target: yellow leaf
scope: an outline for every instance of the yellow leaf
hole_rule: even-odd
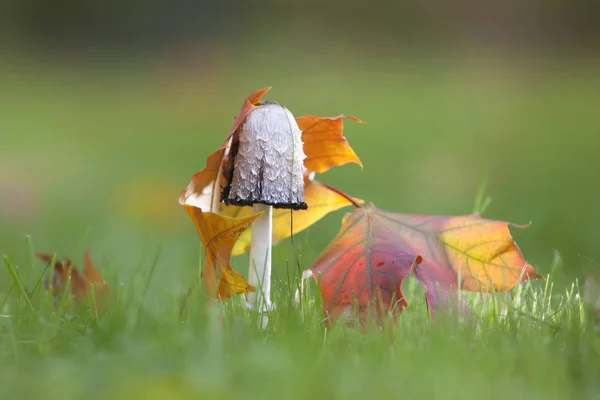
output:
[[[231,267],[230,260],[232,248],[239,237],[262,213],[253,214],[242,218],[233,218],[209,212],[204,212],[199,208],[189,205],[183,205],[194,223],[205,250],[205,258],[202,271],[202,280],[209,295],[224,300],[235,294],[252,292],[256,289],[247,283],[243,276]]]

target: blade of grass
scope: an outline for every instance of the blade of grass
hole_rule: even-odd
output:
[[[37,293],[39,297],[39,293],[39,292],[41,288],[41,284],[45,275],[50,267],[50,265],[54,264],[54,256],[50,263],[47,263],[43,271],[40,275],[36,283],[32,292],[35,293]]]
[[[22,296],[24,297],[27,304],[31,311],[35,312],[36,311],[34,306],[21,281],[20,280],[17,269],[13,266],[7,256],[5,255],[3,259],[9,271],[12,276],[17,287]]]
[[[90,227],[89,226],[80,239],[75,249],[74,254],[72,254],[71,259],[74,260],[80,259],[81,255],[83,254],[83,250],[85,246],[85,243],[87,238],[91,232],[92,228]]]
[[[35,274],[34,261],[35,259],[34,248],[31,235],[26,235],[27,247],[27,263],[32,274]]]
[[[16,284],[14,281],[13,282],[8,291],[1,305],[0,306],[0,310],[3,310]]]
[[[137,309],[134,315],[130,321],[129,319],[129,327],[131,328],[135,327],[139,318],[140,314],[142,310],[143,301],[149,289],[151,280],[156,269],[160,256],[162,252],[162,246],[159,246],[151,265],[141,294],[137,300]],[[131,304],[133,300],[133,295],[132,299],[129,304]]]
[[[489,170],[485,175],[477,190],[473,211],[475,213],[482,215],[487,208],[492,202],[492,198],[485,195],[487,189],[489,176]]]
[[[91,299],[93,312],[93,316],[96,323],[97,325],[98,323],[98,309],[96,299],[95,289],[95,285],[93,284],[90,285],[91,293]]]
[[[142,257],[140,260],[138,265],[133,269],[133,273],[132,276],[136,279],[142,274],[145,263],[145,257]],[[130,294],[124,305],[124,310],[126,310],[130,307],[133,302],[135,298],[135,296]],[[142,289],[142,298],[148,284],[148,277],[145,286],[144,284],[144,289]],[[159,251],[160,253],[160,249],[159,247]]]
[[[149,289],[151,280],[158,264],[158,262],[162,252],[162,246],[159,246],[151,265],[142,294],[141,299],[142,300],[144,300],[147,293]]]

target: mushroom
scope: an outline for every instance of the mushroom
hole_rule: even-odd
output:
[[[222,200],[228,205],[248,206],[252,204],[254,213],[265,212],[252,225],[248,281],[252,285],[257,288],[257,292],[248,294],[246,300],[247,307],[258,311],[263,317],[261,324],[264,328],[266,321],[265,313],[273,308],[270,297],[271,281],[272,208],[307,209],[307,205],[304,201],[304,162],[305,156],[301,137],[302,133],[292,113],[285,107],[274,101],[262,101],[247,117],[234,136],[231,149],[232,171],[227,179],[227,184],[222,193]]]

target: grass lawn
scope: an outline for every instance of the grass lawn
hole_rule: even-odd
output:
[[[283,62],[276,68],[262,69],[264,59],[245,58],[244,69],[224,58],[203,69],[146,69],[138,67],[99,70],[5,66],[0,71],[0,255],[6,254],[0,277],[0,398],[88,399],[367,398],[600,398],[600,339],[582,301],[581,277],[600,260],[597,231],[600,170],[600,114],[600,78],[595,69],[580,67],[533,69],[452,64],[445,68],[409,65],[399,60],[350,67],[344,60],[326,61],[319,68]],[[258,331],[255,319],[236,298],[207,310],[203,288],[194,291],[182,307],[182,298],[199,273],[200,242],[184,210],[176,202],[179,193],[223,139],[245,95],[263,86],[275,86],[267,98],[278,100],[297,115],[356,115],[368,124],[345,123],[345,133],[365,168],[349,165],[329,171],[318,178],[389,211],[435,214],[471,213],[478,188],[487,180],[486,192],[493,200],[483,216],[521,223],[533,221],[531,228],[512,231],[527,260],[550,279],[523,284],[510,293],[466,296],[478,317],[472,324],[441,318],[431,323],[420,285],[410,277],[403,286],[410,305],[395,324],[365,332],[339,325],[325,330],[317,287],[311,285],[298,306],[293,302],[301,270],[308,268],[337,232],[344,210],[329,215],[313,227],[274,248],[274,311],[267,331]],[[69,297],[55,299],[40,285],[47,266],[33,257],[34,249],[74,258],[78,266],[85,246],[109,285],[112,301],[100,308],[90,300],[78,305]],[[246,274],[247,255],[233,258],[234,267]]]

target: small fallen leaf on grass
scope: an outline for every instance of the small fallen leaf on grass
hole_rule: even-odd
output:
[[[506,291],[520,282],[541,277],[524,259],[517,245],[510,235],[507,222],[484,219],[478,215],[442,216],[399,214],[380,210],[370,204],[363,208],[358,208],[345,216],[340,231],[303,277],[321,275],[321,291],[324,315],[332,320],[355,309],[359,311],[359,319],[363,322],[372,314],[380,323],[384,312],[399,313],[407,304],[401,292],[402,280],[414,271],[416,278],[424,284],[428,303],[432,312],[441,307],[448,307],[459,289],[476,292]]]
[[[252,292],[256,289],[247,283],[243,276],[232,268],[230,262],[230,257],[233,246],[241,233],[250,226],[252,222],[262,214],[254,214],[248,217],[240,218],[232,218],[209,212],[204,212],[195,206],[185,205],[184,207],[193,221],[204,247],[205,255],[201,277],[209,295],[224,300],[235,294]]]
[[[83,260],[84,266],[83,273],[79,272],[77,267],[69,259],[59,260],[55,260],[54,268],[50,276],[46,278],[45,285],[47,289],[52,288],[54,294],[58,295],[63,293],[67,285],[67,282],[70,281],[71,292],[78,300],[82,300],[89,294],[94,291],[96,299],[99,299],[101,295],[108,292],[108,287],[97,270],[89,255],[89,250],[86,249],[83,256]],[[47,253],[37,252],[35,254],[37,258],[46,263],[50,263],[53,259],[53,255]]]

